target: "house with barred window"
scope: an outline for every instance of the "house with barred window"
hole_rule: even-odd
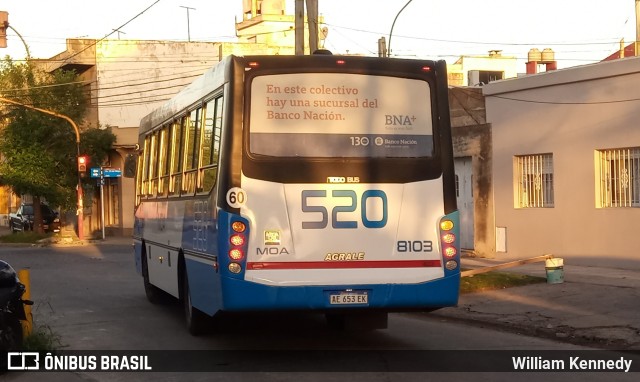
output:
[[[524,258],[548,254],[566,258],[580,257],[582,263],[605,264],[614,258],[637,268],[640,258],[640,235],[638,229],[640,215],[640,57],[632,57],[489,83],[482,88],[485,99],[487,121],[492,129],[492,173],[496,247],[496,256]]]

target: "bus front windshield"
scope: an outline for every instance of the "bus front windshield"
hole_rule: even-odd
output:
[[[432,156],[434,150],[430,84],[423,80],[384,76],[347,73],[295,73],[256,76],[251,83],[250,125],[249,144],[251,154],[274,157],[359,158],[423,158]]]

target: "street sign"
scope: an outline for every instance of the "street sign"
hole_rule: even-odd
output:
[[[122,175],[122,171],[119,169],[104,168],[102,171],[103,172],[103,176],[108,178],[121,177]]]
[[[102,178],[100,177],[109,178],[117,178],[122,176],[122,172],[120,169],[104,168],[95,167],[90,169],[90,177],[93,178]]]

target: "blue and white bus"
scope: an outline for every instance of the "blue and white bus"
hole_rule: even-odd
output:
[[[195,335],[216,322],[208,318],[224,312],[253,312],[283,310],[324,312],[332,322],[345,323],[354,318],[359,325],[386,328],[388,312],[412,310],[428,311],[457,304],[460,278],[459,236],[448,98],[446,64],[440,61],[321,55],[307,56],[229,56],[141,121],[137,175],[134,240],[136,270],[143,276],[147,298],[154,303],[169,295],[184,301],[188,331]]]

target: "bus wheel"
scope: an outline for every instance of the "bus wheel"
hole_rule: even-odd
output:
[[[183,283],[182,290],[183,301],[185,317],[187,329],[191,335],[198,336],[204,333],[207,326],[208,316],[193,306],[192,304],[186,271],[184,271],[182,279]]]
[[[169,300],[169,296],[163,291],[157,287],[151,284],[149,280],[149,274],[146,256],[146,252],[143,248],[141,257],[142,265],[142,271],[145,294],[149,302],[153,304],[166,304]]]

